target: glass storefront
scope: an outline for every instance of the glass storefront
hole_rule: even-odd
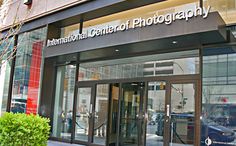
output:
[[[74,65],[69,65],[65,66],[61,66],[57,67],[56,85],[54,107],[53,125],[52,136],[60,138],[69,139],[71,138],[72,128],[73,106],[75,78],[76,66]]]
[[[94,145],[92,144],[113,146],[118,145],[126,146],[135,145],[150,146],[154,145],[161,146],[165,143],[171,145],[193,145],[195,143],[195,102],[197,98],[196,92],[198,88],[196,81],[191,77],[199,74],[199,49],[179,52],[142,56],[109,60],[84,63],[79,64],[77,91],[76,115],[75,124],[75,141],[79,143],[85,143],[88,145]],[[179,76],[190,76],[187,82],[183,79],[173,79],[179,83],[176,83],[168,78]],[[152,77],[167,78],[162,81],[155,80],[151,81],[142,81],[147,77]],[[138,81],[132,82],[126,82],[122,79],[139,79]],[[169,106],[169,114],[166,113],[166,106]],[[106,84],[102,83],[106,80]]]
[[[235,145],[236,143],[235,137],[236,123],[235,124],[236,118],[236,85],[236,66],[235,68],[236,60],[236,55],[235,46],[227,46],[220,48],[207,48],[203,50],[203,61],[202,98],[202,115],[201,122],[202,126],[201,139],[203,141],[208,138],[210,139],[212,143],[217,144],[224,144]]]
[[[221,28],[214,30],[201,30],[205,32],[192,34],[183,32],[177,36],[168,36],[160,39],[152,37],[153,47],[158,46],[154,50],[143,48],[136,51],[135,46],[142,42],[149,43],[149,40],[141,40],[141,30],[137,36],[140,42],[132,42],[121,46],[125,49],[126,45],[130,54],[115,54],[113,60],[105,60],[111,57],[104,54],[100,56],[95,54],[97,50],[102,51],[119,48],[120,46],[101,47],[96,50],[82,49],[76,46],[74,51],[72,42],[65,41],[64,45],[72,46],[73,52],[63,55],[62,49],[57,50],[61,56],[49,57],[44,60],[54,60],[51,67],[55,67],[55,74],[51,75],[53,83],[51,93],[54,97],[46,97],[52,99],[48,114],[51,118],[52,129],[50,134],[53,138],[87,145],[132,146],[159,146],[168,145],[173,146],[214,145],[218,146],[229,145],[236,145],[236,46],[227,46],[219,48],[204,48],[206,44],[201,44],[203,38],[215,30],[221,32]],[[64,27],[66,20],[48,25],[56,25],[61,38],[72,35],[89,34],[84,38],[100,36],[125,30],[138,28],[139,26],[134,27],[134,19],[139,18],[145,21],[151,21],[156,16],[169,16],[163,18],[163,24],[170,25],[178,21],[176,16],[179,11],[184,15],[188,13],[195,14],[204,13],[198,8],[201,1],[205,9],[211,7],[210,11],[219,13],[232,32],[236,37],[236,27],[232,25],[236,24],[236,0],[165,0],[165,1],[153,3],[139,7],[109,15],[103,15],[91,20],[90,13],[81,15],[87,21]],[[41,87],[41,78],[43,70],[45,41],[47,37],[47,28],[42,28],[19,34],[18,39],[13,78],[11,106],[11,112],[18,113],[37,114]],[[14,39],[10,38],[9,49],[5,50],[5,43],[0,43],[0,116],[6,112],[9,88],[10,75],[12,62],[11,56]],[[170,48],[174,50],[158,50],[159,40],[164,42],[173,38],[182,38],[184,46],[176,41],[172,41],[173,48],[166,44],[166,49]],[[199,46],[193,46],[189,43],[184,44],[190,37],[198,37],[193,44],[198,44]],[[96,58],[84,58],[87,54],[84,50],[88,50],[88,56],[92,53]],[[192,47],[198,47],[203,45],[202,54],[199,54],[199,49]],[[50,51],[59,46],[59,43],[46,51]],[[148,26],[147,22],[144,23],[141,27]],[[191,13],[190,9],[195,9],[195,13]],[[90,38],[83,42],[90,43]],[[128,27],[122,25],[129,22]],[[125,56],[133,56],[128,58],[121,58]],[[158,51],[163,53],[155,55]],[[63,65],[58,63],[66,63]]]
[[[200,69],[199,50],[193,50],[141,56],[135,56],[128,58],[123,58],[90,62],[84,62],[79,64],[78,73],[78,84],[75,85],[78,89],[76,97],[75,118],[74,140],[79,143],[85,143],[89,145],[106,145],[113,146],[118,145],[127,146],[132,145],[151,146],[174,145],[172,146],[184,145],[191,146],[196,144],[207,145],[213,143],[217,145],[226,144],[236,145],[234,132],[236,125],[233,121],[236,120],[233,115],[236,114],[236,101],[234,101],[236,80],[236,71],[234,65],[236,56],[234,52],[235,48],[230,47],[228,48],[204,49],[203,54],[202,69],[202,104],[199,93],[200,73]],[[61,37],[66,37],[72,35],[87,34],[86,38],[104,35],[132,28],[135,28],[132,20],[127,28],[118,27],[135,18],[146,19],[150,17],[169,14],[196,8],[197,12],[201,13],[201,9],[197,9],[200,4],[200,0],[167,0],[161,2],[105,16],[69,26],[61,28]],[[236,0],[202,0],[203,7],[207,8],[211,7],[210,12],[218,11],[228,26],[235,23]],[[71,132],[68,132],[68,122],[59,124],[63,118],[60,119],[61,113],[55,112],[54,119],[58,127],[64,127],[53,132],[55,137],[59,137],[67,139],[71,139]],[[194,77],[194,79],[190,78],[185,82],[185,77]],[[69,110],[62,108],[61,112]],[[149,81],[143,81],[146,79],[152,79]],[[202,114],[199,106],[202,106]],[[172,23],[164,22],[168,25]],[[132,81],[123,81],[127,79]],[[169,78],[162,80],[162,78]],[[184,77],[180,79],[177,77]],[[62,103],[67,102],[63,100]]]
[[[15,48],[13,47],[14,43],[14,38],[7,38],[6,40],[2,40],[0,43],[0,82],[0,116],[4,114],[5,113],[7,109],[8,95],[9,84],[10,80],[10,76],[12,60],[14,58],[14,54]]]
[[[29,32],[24,33],[19,35],[18,40],[15,66],[13,83],[12,88],[12,92],[11,111],[14,113],[18,112],[19,113],[32,113],[36,114],[37,112],[38,104],[40,89],[40,84],[43,60],[43,51],[45,46],[46,34],[46,28],[42,28]]]

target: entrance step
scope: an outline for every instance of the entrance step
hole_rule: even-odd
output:
[[[53,141],[49,140],[48,142],[48,146],[83,146],[85,145],[74,144],[66,143],[55,141]]]

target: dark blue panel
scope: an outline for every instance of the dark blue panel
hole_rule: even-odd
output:
[[[224,54],[229,54],[236,53],[236,48],[235,47],[227,46],[228,47],[213,48],[204,48],[203,51],[203,56],[217,55]]]

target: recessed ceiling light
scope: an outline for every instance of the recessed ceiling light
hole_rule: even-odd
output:
[[[119,52],[119,50],[117,49],[114,51]]]
[[[179,42],[175,41],[172,41],[173,44],[177,44]]]

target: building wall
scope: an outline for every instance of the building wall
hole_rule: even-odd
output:
[[[59,0],[33,0],[32,5],[27,5],[23,4],[23,1],[17,0],[6,0],[4,1],[8,1],[9,5],[3,6],[8,8],[4,8],[4,12],[8,14],[5,16],[1,16],[2,14],[0,16],[5,18],[3,19],[1,18],[0,24],[0,28],[4,29],[5,28],[15,20],[24,20],[28,21],[34,19],[45,16],[45,15],[50,14],[69,7],[77,5],[83,2],[89,1],[91,0],[65,0],[67,1]],[[220,0],[216,1],[212,0],[188,0],[184,1],[172,0],[168,0],[160,3],[161,7],[167,7],[169,8],[174,7],[181,4],[182,3],[194,3],[202,1],[203,6],[206,7],[210,5],[212,7],[211,11],[218,11],[227,24],[230,25],[235,24],[236,20],[235,16],[236,12],[236,0]],[[134,2],[127,2],[131,4]]]
[[[6,27],[14,22],[14,20],[25,20],[27,21],[38,18],[57,11],[76,5],[89,0],[45,0],[32,0],[32,4],[30,5],[25,5],[22,0],[11,0],[13,1],[8,1],[9,5],[5,5],[8,7],[5,12],[8,15],[4,16],[4,18],[0,23],[0,29],[2,26],[2,28]]]
[[[16,56],[13,78],[12,91],[12,100],[11,111],[15,112],[38,113],[43,116],[51,118],[52,132],[52,137],[62,138],[61,133],[67,132],[71,134],[71,125],[67,127],[63,127],[65,120],[65,115],[68,115],[68,119],[72,117],[71,113],[74,109],[74,115],[78,113],[77,110],[79,106],[73,109],[73,106],[79,103],[73,104],[74,95],[77,91],[74,92],[74,87],[76,79],[76,70],[75,63],[66,66],[57,62],[68,63],[65,59],[69,52],[58,54],[52,53],[57,57],[44,56],[49,48],[44,46],[46,38],[51,38],[51,36],[59,36],[60,32],[64,29],[65,33],[61,33],[61,38],[73,32],[79,32],[81,27],[79,23],[74,25],[65,27],[57,26],[57,24],[62,23],[61,21],[56,24],[51,23],[47,29],[46,27],[31,31],[29,27],[27,32],[20,34],[18,38],[18,48]],[[93,38],[93,42],[87,38],[87,43],[84,43],[84,48],[89,49],[89,44],[99,46],[99,43],[112,40],[115,42],[109,46],[118,46],[120,50],[119,51],[134,56],[138,49],[142,47],[146,49],[151,46],[149,51],[157,52],[158,45],[162,43],[166,50],[176,53],[170,56],[177,56],[176,51],[180,48],[184,49],[184,45],[174,44],[172,38],[176,39],[178,35],[186,35],[182,38],[182,42],[187,43],[187,39],[192,36],[194,40],[203,40],[203,35],[196,37],[192,33],[204,33],[203,30],[208,30],[206,29],[215,27],[218,35],[218,24],[205,23],[203,26],[197,17],[194,22],[190,20],[185,24],[182,22],[178,23],[180,27],[175,27],[168,25],[163,26],[159,25],[158,28],[154,25],[152,30],[151,26],[144,28],[140,31],[129,30],[124,32],[116,33]],[[203,57],[203,82],[204,88],[202,105],[204,105],[203,110],[208,111],[202,114],[213,112],[211,111],[210,106],[222,106],[225,102],[229,105],[235,106],[235,101],[233,97],[236,95],[234,89],[236,71],[235,68],[227,68],[227,73],[232,73],[227,75],[223,67],[227,65],[234,64],[235,60],[232,58],[236,55],[228,52],[223,55],[223,60],[221,55],[215,56],[211,54]],[[146,64],[141,68],[143,72],[141,77],[137,72],[137,76],[131,76],[135,75],[132,69],[137,69],[134,71],[140,71],[137,65],[137,67],[129,61],[124,67],[123,71],[128,71],[123,76],[118,74],[121,71],[110,68],[110,73],[107,73],[109,68],[103,65],[100,69],[91,69],[91,67],[83,70],[79,70],[79,80],[81,77],[99,80],[100,79],[113,79],[114,73],[117,73],[116,77],[123,78],[127,78],[144,77],[147,70],[153,73],[149,76],[157,76],[161,73],[165,75],[169,74],[173,75],[192,74],[201,74],[201,72],[195,70],[200,70],[199,59],[195,58],[186,63],[181,60],[178,61],[178,64],[172,60],[167,62],[158,62],[158,61]],[[48,14],[55,13],[60,10],[80,4],[80,3],[88,0],[69,0],[65,1],[59,0],[33,0],[33,4],[30,6],[24,5],[20,0],[15,0],[9,5],[8,14],[1,24],[0,27],[6,28],[10,24],[17,18],[14,16],[19,16],[19,20],[25,20],[29,21],[41,17],[47,17]],[[129,19],[133,17],[140,17],[147,9],[151,11],[150,7],[142,7],[141,10],[130,10],[110,15],[105,16],[94,19],[90,18],[84,21],[82,30],[85,30],[90,27],[100,27],[112,23],[110,22],[121,20],[118,24],[123,21],[125,15]],[[164,2],[153,4],[153,12],[156,13],[156,10],[162,10],[162,14],[174,12],[192,7],[198,6],[200,0],[191,0],[181,1],[182,3],[178,0],[168,0]],[[133,38],[137,37],[136,46],[141,45],[141,47],[128,46],[131,42],[124,42],[123,45],[127,45],[123,49],[117,45],[117,42],[123,42],[113,36],[119,38],[125,38],[124,36],[132,38],[133,33]],[[223,4],[218,3],[208,0],[203,3],[205,7],[209,5],[213,7],[212,11],[222,11],[221,7]],[[187,103],[181,105],[187,109],[191,112],[194,111],[194,102],[192,93],[187,95],[192,98]],[[227,24],[232,25],[236,19],[228,15],[222,15],[227,13],[220,13]],[[67,44],[63,46],[55,46],[52,48],[58,52],[61,50],[68,50],[72,48],[71,44]],[[232,10],[231,14],[235,13],[235,0],[228,0],[233,3],[227,3],[226,10]],[[101,101],[96,103],[101,107],[107,104],[107,101],[97,92]],[[79,45],[74,45],[75,50],[73,55],[77,56],[81,45],[83,48],[83,43],[81,40]],[[167,42],[172,42],[168,49],[163,40],[166,33],[166,37],[173,37]],[[230,88],[222,88],[222,91],[215,93],[214,89],[219,87],[219,85]],[[181,97],[179,93],[172,96],[176,96],[178,101],[173,98],[172,102],[178,103]],[[154,36],[154,31],[157,35],[159,30],[165,30],[164,35],[158,36]],[[218,82],[222,76],[227,76],[227,82]],[[217,81],[214,83],[208,84],[206,79],[213,79]],[[24,111],[20,110],[16,106],[17,104],[25,107]],[[0,84],[0,96],[5,94],[1,92],[5,89]],[[187,72],[184,69],[189,67],[190,65],[190,69],[195,69],[191,72]],[[213,76],[211,72],[212,70],[214,74],[219,67],[219,74]],[[153,97],[152,101],[157,103],[153,106],[156,110],[158,103]],[[104,48],[105,44],[103,47],[105,53],[113,49],[110,48]],[[156,37],[156,39],[152,43],[147,41],[148,36],[150,40]],[[76,58],[70,57],[69,63],[73,63]],[[87,15],[84,11],[79,14],[71,12],[75,16],[82,14]],[[159,69],[165,67],[171,67],[171,70]],[[184,88],[182,85],[182,90],[191,91],[190,88]],[[185,48],[196,46],[195,43],[191,44]],[[103,56],[99,58],[110,57],[105,54],[101,53]],[[190,27],[186,27],[188,23],[195,24]],[[98,68],[98,61],[92,63]],[[84,64],[80,64],[79,69],[83,69]],[[23,99],[24,103],[19,103],[18,99]],[[162,47],[158,53],[162,53],[164,52]],[[140,49],[138,53],[148,51]],[[2,106],[2,112],[5,112],[5,106]],[[232,123],[226,126],[235,126],[233,121]],[[73,134],[66,138],[71,140]],[[212,21],[217,18],[211,15]],[[181,28],[180,32],[175,31],[177,28]],[[233,81],[232,85],[228,85],[229,81]],[[65,15],[67,18],[61,17],[61,19],[66,19],[70,16]],[[0,78],[5,77],[5,74],[1,74]],[[104,108],[100,108],[100,112],[105,110]],[[109,8],[114,8],[118,5],[114,5]],[[146,68],[145,66],[151,65],[152,67]],[[220,0],[217,2],[225,2],[227,1]],[[199,28],[200,29],[194,32],[195,28]],[[210,39],[210,34],[205,36]],[[5,105],[0,99],[0,104]],[[141,60],[140,56],[135,60]],[[87,53],[90,52],[86,50],[83,52]],[[209,57],[213,57],[216,59],[213,60]],[[222,66],[215,66],[224,63]],[[56,17],[54,21],[59,21]],[[143,18],[148,16],[142,15]],[[119,54],[115,50],[114,53]],[[84,57],[80,53],[80,57]],[[121,55],[117,57],[125,57]],[[59,59],[63,58],[63,62]],[[185,66],[183,70],[181,66]],[[48,23],[45,22],[42,26]],[[44,48],[47,51],[43,52]],[[185,96],[182,93],[182,98]],[[210,100],[212,105],[209,106],[210,102]],[[55,26],[56,31],[53,30]],[[216,95],[207,94],[212,93]],[[89,101],[87,106],[89,108]],[[227,61],[221,61],[227,59]],[[205,117],[210,119],[211,117]],[[210,43],[215,43],[214,41]],[[213,63],[209,61],[214,61]]]

